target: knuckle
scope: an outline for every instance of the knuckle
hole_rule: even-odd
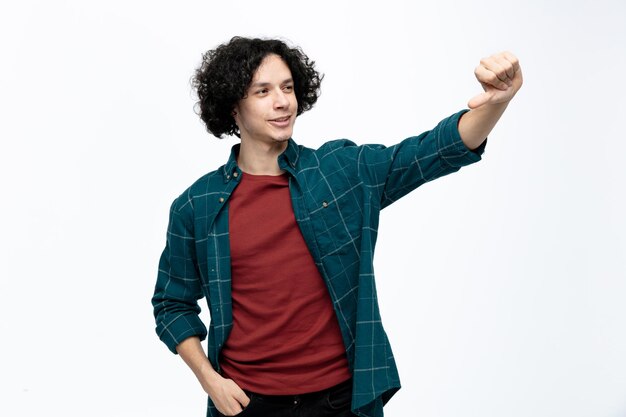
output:
[[[514,65],[518,64],[519,61],[517,57],[513,54],[507,51],[507,57],[510,62]]]

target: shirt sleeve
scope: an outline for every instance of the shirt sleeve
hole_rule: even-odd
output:
[[[457,171],[462,167],[480,161],[486,146],[487,138],[476,150],[471,150],[462,142],[458,129],[459,118],[469,109],[465,109],[440,121],[436,127],[417,136],[410,137],[395,145],[387,147],[383,145],[366,145],[359,147],[359,153],[357,158],[358,174],[368,186],[376,192],[380,198],[382,209],[426,182]]]
[[[185,339],[192,336],[197,336],[202,340],[206,339],[207,333],[206,327],[199,318],[200,309],[197,300],[203,297],[201,282],[197,266],[192,223],[192,214],[189,203],[186,211],[177,211],[177,200],[171,205],[167,235],[166,246],[160,258],[156,285],[152,301],[156,323],[156,331],[159,337],[173,353],[177,353],[176,346]]]

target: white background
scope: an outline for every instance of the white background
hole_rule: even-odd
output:
[[[313,148],[330,139],[346,137],[360,143],[390,144],[433,127],[439,120],[465,107],[468,100],[482,91],[472,72],[482,57],[510,49],[521,61],[525,84],[491,135],[483,161],[422,187],[383,212],[375,262],[382,314],[399,366],[403,387],[385,409],[388,416],[463,417],[621,417],[626,416],[626,253],[625,138],[626,7],[622,1],[537,0],[509,3],[498,1],[364,2],[200,1],[4,1],[0,7],[0,182],[2,195],[0,231],[0,416],[203,416],[206,398],[190,370],[156,338],[150,302],[171,201],[198,177],[224,163],[234,139],[220,141],[208,135],[193,109],[194,100],[189,81],[204,52],[236,35],[279,36],[300,45],[326,75],[317,107],[299,118],[293,138]]]

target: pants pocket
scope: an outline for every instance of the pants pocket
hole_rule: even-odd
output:
[[[351,381],[347,381],[331,389],[326,396],[326,402],[329,408],[333,410],[349,410],[351,405],[352,395],[352,386]]]

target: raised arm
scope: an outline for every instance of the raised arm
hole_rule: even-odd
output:
[[[468,103],[470,110],[461,117],[458,127],[459,133],[465,145],[470,149],[478,148],[494,127],[507,107],[510,101],[521,87],[523,82],[522,71],[517,58],[511,52],[501,52],[481,60],[475,71],[475,75],[485,91],[471,99]]]

